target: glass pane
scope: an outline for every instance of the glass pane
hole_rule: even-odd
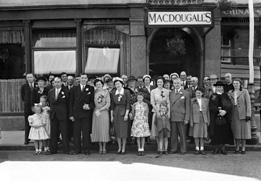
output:
[[[76,47],[76,32],[73,30],[61,30],[51,31],[46,30],[48,31],[34,31],[33,34],[33,43],[34,47],[72,47]]]
[[[66,72],[70,74],[75,74],[76,70],[76,51],[74,50],[66,51],[68,50],[63,50],[61,51],[34,51],[34,73],[37,74],[47,74],[51,72],[55,74],[59,74],[62,72]]]
[[[87,62],[85,68],[85,73],[117,73],[117,70],[119,61],[120,49],[116,48],[88,48],[88,55]]]

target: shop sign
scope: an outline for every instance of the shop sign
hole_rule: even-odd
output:
[[[226,11],[222,11],[221,16],[224,17],[249,17],[249,9],[247,8],[237,8],[235,9],[234,9]],[[254,13],[255,17],[260,17],[261,15],[261,8],[254,8]]]
[[[190,26],[212,26],[213,20],[212,21],[213,17],[212,11],[190,11],[170,12],[163,12],[149,11],[148,14],[147,18],[147,22],[148,26],[185,26],[183,25]]]

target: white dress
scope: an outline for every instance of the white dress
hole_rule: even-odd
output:
[[[28,138],[32,140],[44,140],[49,139],[49,137],[46,131],[44,126],[38,128],[32,127],[31,126],[30,132]],[[41,125],[46,123],[46,121],[43,115],[41,114],[38,115],[36,114],[29,116],[28,119],[30,125]]]

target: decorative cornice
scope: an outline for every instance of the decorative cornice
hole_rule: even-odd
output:
[[[199,5],[204,3],[204,0],[147,0],[147,3],[151,5]]]

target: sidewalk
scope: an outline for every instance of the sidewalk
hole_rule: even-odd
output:
[[[31,141],[28,145],[24,145],[24,131],[2,131],[2,137],[0,140],[0,150],[34,150],[34,145]],[[261,145],[259,142],[259,145],[247,145],[246,150],[249,151],[261,151]],[[156,151],[157,150],[155,141],[154,143],[153,141],[150,145],[146,145],[146,150],[152,151]],[[135,144],[131,144],[127,146],[128,151],[136,151],[137,149],[137,145]],[[108,146],[108,150],[117,150],[117,144],[109,144]],[[187,147],[188,151],[194,151],[195,147],[194,148],[194,144],[188,144]],[[231,145],[229,145],[225,148],[229,151],[233,151],[235,150],[235,146]],[[211,145],[207,144],[205,146],[205,150],[208,151],[212,151],[213,149]],[[98,150],[98,146],[99,145],[95,144],[92,146],[92,150]],[[73,148],[73,144],[71,142],[71,148]],[[59,149],[61,149],[61,145],[59,145]]]

